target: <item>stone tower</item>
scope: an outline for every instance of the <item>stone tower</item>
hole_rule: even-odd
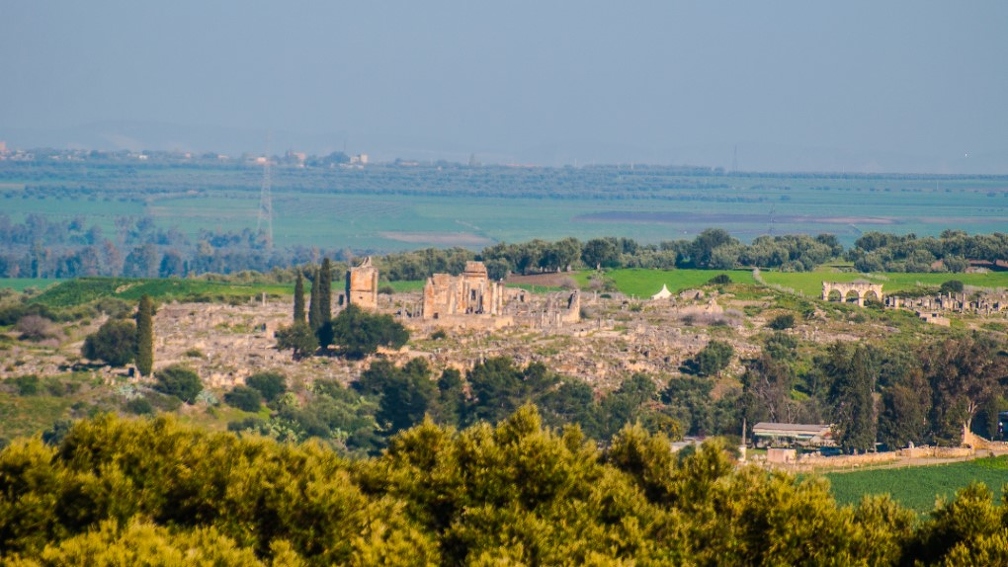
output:
[[[346,282],[345,291],[348,304],[371,310],[377,309],[378,281],[379,276],[378,271],[371,263],[371,258],[367,257],[359,266],[349,268],[346,275]]]

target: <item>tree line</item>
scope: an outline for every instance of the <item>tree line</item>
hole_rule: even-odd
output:
[[[738,465],[725,445],[714,442],[673,454],[666,435],[630,425],[619,430],[602,450],[576,427],[550,428],[532,405],[524,405],[495,425],[482,422],[460,430],[426,421],[393,437],[381,455],[350,461],[315,443],[281,443],[255,435],[199,431],[167,417],[126,420],[106,415],[72,424],[60,440],[19,439],[0,452],[0,561],[7,565],[213,564],[218,565],[455,565],[463,564],[606,565],[993,565],[1008,562],[1008,508],[994,504],[990,489],[972,484],[922,518],[884,496],[867,496],[857,505],[838,507],[823,480]]]
[[[510,275],[588,268],[725,269],[758,268],[808,272],[823,264],[839,260],[852,262],[862,272],[963,272],[974,262],[994,263],[1008,260],[1008,235],[1001,233],[970,235],[962,231],[947,230],[935,238],[867,231],[846,251],[832,234],[759,236],[747,245],[720,228],[705,229],[693,239],[668,240],[657,243],[640,243],[627,237],[600,237],[581,241],[572,237],[551,242],[537,239],[522,243],[498,243],[476,251],[461,248],[427,249],[382,255],[374,258],[384,281],[412,281],[425,279],[434,273],[461,273],[467,261],[483,260],[492,278],[500,279]],[[176,230],[160,230],[150,217],[117,217],[114,235],[105,234],[98,225],[86,226],[83,215],[57,221],[38,214],[28,214],[20,224],[0,213],[0,277],[71,278],[83,276],[182,277],[209,273],[232,274],[245,271],[274,272],[282,279],[292,281],[299,265],[316,264],[324,257],[333,258],[337,266],[346,267],[356,256],[349,250],[320,250],[306,247],[268,248],[264,234],[247,229],[237,232],[201,230],[193,241]]]

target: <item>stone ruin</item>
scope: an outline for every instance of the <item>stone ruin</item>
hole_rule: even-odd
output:
[[[852,294],[856,294],[858,306],[863,307],[869,295],[874,295],[875,301],[882,301],[883,297],[882,284],[876,284],[866,281],[861,280],[852,282],[822,282],[822,301],[830,301],[830,295],[834,292],[839,294],[841,303],[845,301]]]
[[[476,261],[466,262],[465,270],[458,277],[447,274],[433,274],[425,284],[420,312],[422,320],[444,325],[478,328],[499,328],[517,324],[538,328],[556,328],[565,324],[580,322],[581,299],[579,291],[535,295],[525,289],[507,288],[502,283],[491,280],[483,263]]]
[[[549,293],[535,297],[528,291],[521,289],[506,289],[507,299],[504,312],[514,323],[536,328],[557,328],[567,324],[577,323],[581,321],[581,295],[579,291]]]
[[[355,305],[363,309],[374,310],[378,308],[378,283],[379,277],[378,270],[372,265],[371,258],[367,257],[359,266],[349,268],[346,274],[345,297],[348,304]]]
[[[897,294],[882,296],[882,285],[864,281],[857,281],[848,283],[823,281],[822,299],[828,302],[831,294],[838,294],[843,302],[856,293],[858,306],[863,306],[866,299],[873,295],[875,299],[882,301],[887,309],[907,309],[915,312],[922,320],[936,325],[949,326],[951,321],[942,314],[950,313],[971,314],[989,316],[1008,312],[1008,295],[1003,292],[989,292],[969,296],[965,293],[946,293],[935,296],[911,297],[902,297]]]
[[[934,296],[911,297],[891,296],[887,297],[885,304],[887,308],[913,310],[923,320],[929,323],[945,326],[950,326],[950,320],[943,315],[948,313],[971,314],[988,317],[1008,313],[1008,294],[987,292],[969,296],[965,293],[947,293]]]
[[[426,282],[423,293],[422,318],[426,320],[448,318],[461,315],[477,315],[494,316],[501,315],[504,303],[504,288],[502,284],[489,279],[487,270],[483,262],[471,261],[466,263],[464,272],[457,276],[441,273],[432,275]]]

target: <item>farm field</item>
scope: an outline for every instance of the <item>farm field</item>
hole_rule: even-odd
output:
[[[132,301],[144,294],[163,300],[205,300],[210,298],[236,300],[267,294],[275,297],[292,295],[294,286],[278,284],[244,284],[216,282],[199,279],[139,279],[98,277],[73,280],[63,285],[55,285],[66,280],[36,279],[0,279],[0,286],[22,291],[31,286],[43,291],[36,300],[55,306],[77,305],[100,297],[117,297]],[[923,285],[936,287],[951,279],[961,280],[967,285],[988,288],[1008,288],[1008,272],[992,272],[985,274],[950,274],[890,273],[868,275],[843,272],[823,272],[787,273],[762,271],[762,277],[766,283],[794,291],[804,297],[819,298],[823,279],[842,282],[864,279],[883,284],[886,292],[910,289]],[[673,293],[702,286],[717,275],[727,274],[734,283],[755,284],[751,270],[714,270],[682,269],[672,270],[619,269],[606,271],[603,275],[624,295],[647,298],[661,290],[663,284]],[[380,286],[389,286],[397,293],[422,291],[425,281],[381,282]],[[591,269],[569,274],[583,289],[587,289],[595,272]],[[342,277],[334,281],[334,290],[342,290]]]
[[[41,290],[54,285],[63,281],[59,279],[27,278],[0,278],[0,289],[6,288],[21,292],[28,288],[35,288]]]
[[[858,280],[864,280],[882,284],[884,293],[909,290],[922,286],[937,287],[948,280],[957,280],[966,285],[992,289],[1008,288],[1008,272],[968,273],[901,273],[861,274],[861,273],[819,270],[811,272],[783,272],[761,271],[762,278],[768,284],[781,286],[806,297],[817,298],[821,296],[822,284],[824,280],[840,282],[848,282]]]
[[[995,501],[1000,501],[1002,486],[1008,483],[1008,455],[994,458],[988,457],[952,464],[847,472],[836,472],[823,475],[830,481],[832,493],[840,505],[857,503],[865,494],[889,494],[895,501],[923,515],[933,509],[937,498],[951,499],[957,490],[975,481],[983,483],[992,490]]]
[[[605,277],[612,280],[618,290],[622,293],[642,298],[648,298],[661,290],[662,285],[666,285],[673,294],[687,289],[700,287],[719,274],[728,274],[733,283],[755,283],[750,270],[701,270],[691,269],[669,270],[625,269],[605,271]],[[594,271],[583,271],[575,274],[575,280],[583,287],[587,286]]]
[[[277,167],[272,176],[274,242],[279,246],[314,246],[372,252],[455,246],[477,249],[496,242],[522,242],[537,238],[552,240],[573,236],[582,240],[602,236],[626,236],[643,243],[692,238],[707,227],[720,227],[746,242],[762,234],[833,233],[847,246],[866,230],[933,235],[950,228],[985,234],[1008,227],[1008,176],[888,176],[825,174],[733,174],[700,168],[605,166],[576,168],[424,166],[405,167],[377,164],[362,169]],[[150,217],[162,229],[175,228],[192,238],[203,228],[237,232],[256,229],[262,169],[252,164],[134,163],[0,163],[0,199],[4,212],[17,222],[30,213],[63,218],[81,216],[87,226],[97,223],[107,237],[116,233],[115,219],[123,216]]]
[[[205,301],[221,299],[231,301],[251,301],[257,299],[263,292],[272,297],[288,296],[293,294],[293,285],[273,284],[242,284],[215,282],[195,279],[177,279],[79,278],[48,289],[36,297],[34,301],[53,307],[69,307],[82,304],[102,297],[113,297],[129,301],[135,301],[145,294],[159,300],[168,301]]]
[[[921,273],[898,273],[864,274],[834,271],[794,272],[761,271],[761,277],[767,284],[780,286],[805,297],[820,298],[823,280],[847,282],[861,279],[883,284],[885,292],[907,290],[922,286],[938,287],[944,282],[952,279],[961,281],[966,285],[993,289],[1008,288],[1008,272],[991,272],[983,274]],[[750,270],[732,270],[728,271],[683,269],[672,270],[620,269],[605,271],[605,277],[611,279],[620,292],[639,297],[648,297],[659,291],[664,283],[674,293],[690,288],[698,287],[719,274],[727,273],[735,283],[756,283]],[[587,269],[576,274],[574,279],[583,287],[587,287],[593,272]]]

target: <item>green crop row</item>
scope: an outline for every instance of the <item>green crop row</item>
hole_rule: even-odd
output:
[[[839,504],[855,504],[866,494],[888,494],[897,502],[922,514],[933,510],[937,498],[951,499],[957,490],[975,481],[983,483],[992,489],[996,497],[1000,494],[1002,487],[1008,480],[1008,456],[977,459],[953,464],[847,472],[835,472],[824,475],[830,481],[833,494]]]

